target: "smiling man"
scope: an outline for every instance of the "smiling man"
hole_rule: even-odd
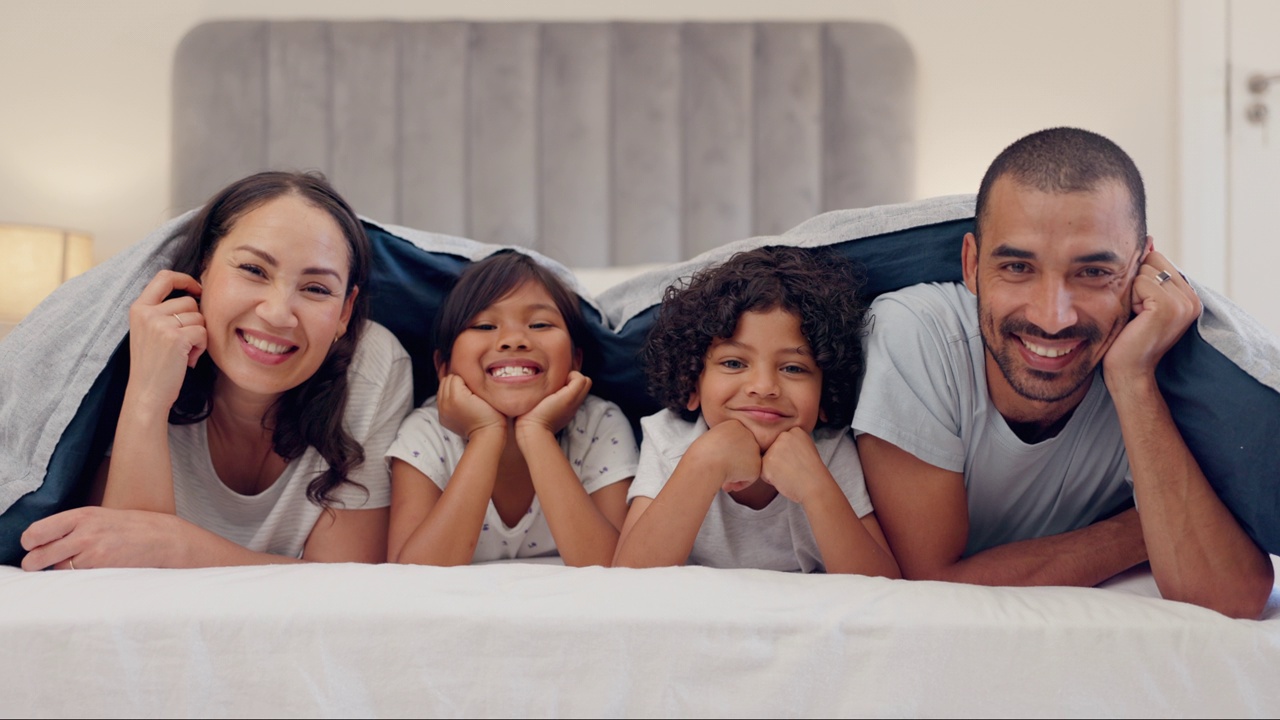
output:
[[[1265,606],[1273,584],[1273,567],[1214,493],[1180,435],[1155,380],[1156,364],[1199,316],[1201,302],[1170,261],[1158,252],[1146,230],[1145,197],[1140,173],[1125,152],[1104,137],[1075,128],[1054,128],[1029,135],[1004,150],[985,173],[977,198],[975,232],[965,236],[962,253],[964,284],[923,284],[880,296],[872,306],[873,324],[866,338],[867,368],[853,424],[873,506],[905,577],[1001,585],[1093,585],[1147,560],[1163,595],[1239,617],[1257,617]]]

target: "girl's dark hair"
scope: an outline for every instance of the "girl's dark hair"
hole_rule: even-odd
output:
[[[866,320],[866,306],[859,294],[865,280],[859,265],[826,249],[775,246],[737,253],[721,264],[705,268],[687,279],[668,287],[641,355],[647,373],[649,394],[669,410],[692,422],[699,412],[686,409],[689,398],[697,388],[712,341],[732,337],[743,314],[750,311],[763,312],[781,308],[798,316],[803,333],[823,374],[821,405],[828,423],[839,426],[851,420],[856,401],[855,388],[863,368],[861,337]]]
[[[444,299],[437,317],[434,337],[440,363],[447,365],[450,361],[454,342],[478,314],[528,281],[537,282],[546,289],[566,323],[573,348],[578,349],[584,348],[587,338],[587,330],[579,306],[578,297],[558,276],[530,256],[512,249],[504,249],[467,266]]]
[[[365,460],[363,448],[342,426],[348,391],[347,372],[361,337],[368,312],[368,292],[357,294],[346,331],[331,347],[325,360],[310,379],[282,394],[263,421],[263,427],[272,429],[273,450],[288,462],[300,457],[308,447],[315,447],[329,467],[308,484],[307,495],[312,503],[328,508],[333,490],[348,479],[349,472]],[[345,298],[356,288],[367,285],[371,252],[369,241],[356,214],[320,173],[267,171],[238,180],[217,193],[182,230],[173,270],[199,278],[205,270],[218,244],[244,215],[279,197],[294,195],[329,214],[348,242],[350,262]],[[212,409],[212,396],[217,369],[207,353],[201,356],[195,368],[189,369],[180,394],[170,413],[171,424],[191,424],[207,418]]]

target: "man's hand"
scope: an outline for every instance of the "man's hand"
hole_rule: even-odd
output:
[[[1131,291],[1132,308],[1135,315],[1122,330],[1104,357],[1104,377],[1110,388],[1114,383],[1136,378],[1153,376],[1157,365],[1166,353],[1201,315],[1202,304],[1195,292],[1172,264],[1160,253],[1154,250],[1148,254],[1135,279]]]

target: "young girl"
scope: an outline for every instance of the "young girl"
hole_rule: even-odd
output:
[[[628,420],[616,405],[588,394],[592,382],[580,372],[585,331],[576,296],[548,270],[525,254],[504,250],[468,267],[445,299],[438,318],[435,361],[440,382],[439,393],[407,417],[391,447],[392,507],[388,549],[391,562],[446,565],[560,554],[567,566],[610,565],[626,509],[626,493],[635,469],[637,450]]]
[[[667,566],[691,563],[719,567],[838,572],[900,577],[899,570],[873,514],[849,426],[861,364],[860,336],[866,307],[856,298],[861,282],[852,264],[836,255],[810,249],[771,247],[737,254],[721,265],[696,273],[684,288],[669,287],[644,351],[650,393],[667,408],[642,420],[643,447],[614,564],[633,567]]]

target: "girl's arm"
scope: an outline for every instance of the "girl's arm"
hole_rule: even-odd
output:
[[[368,510],[337,510],[321,515],[306,543],[302,559],[252,551],[175,515],[148,511],[82,507],[53,515],[31,524],[21,537],[22,547],[28,551],[21,566],[30,571],[52,567],[60,569],[82,569],[112,567],[186,568],[295,563],[304,561],[327,562],[378,562],[382,558],[373,554],[385,541],[386,509]]]
[[[590,392],[591,380],[577,371],[571,371],[565,387],[543,399],[537,406],[515,421],[516,441],[528,467],[535,491],[560,555],[567,566],[611,565],[618,538],[618,533],[626,514],[626,496],[629,480],[611,484],[589,495],[558,442],[555,433],[567,426]]]
[[[725,486],[743,486],[759,479],[761,466],[758,444],[749,430],[737,421],[727,421],[717,425],[696,440],[683,455],[672,475],[655,498],[634,497],[624,524],[614,560],[615,566],[636,567],[655,567],[683,565],[687,562],[702,523],[717,493]]]
[[[168,414],[180,391],[187,368],[193,366],[207,344],[206,329],[195,298],[189,295],[167,299],[175,290],[199,295],[200,284],[188,275],[165,270],[157,273],[130,308],[129,328],[130,371],[113,445],[112,460],[102,496],[103,507],[174,513],[175,509],[171,463],[168,440]]]
[[[471,563],[495,485],[500,461],[507,442],[507,419],[470,391],[460,376],[447,375],[441,379],[437,401],[441,424],[468,438],[460,460],[443,491],[426,475],[401,459],[392,460],[392,504],[387,557],[390,562],[438,565],[465,565]]]
[[[766,452],[762,462],[762,477],[787,498],[801,505],[809,522],[826,570],[830,573],[851,573],[900,578],[900,570],[872,513],[859,520],[845,494],[820,456],[810,433],[801,428],[792,428],[778,437]]]

